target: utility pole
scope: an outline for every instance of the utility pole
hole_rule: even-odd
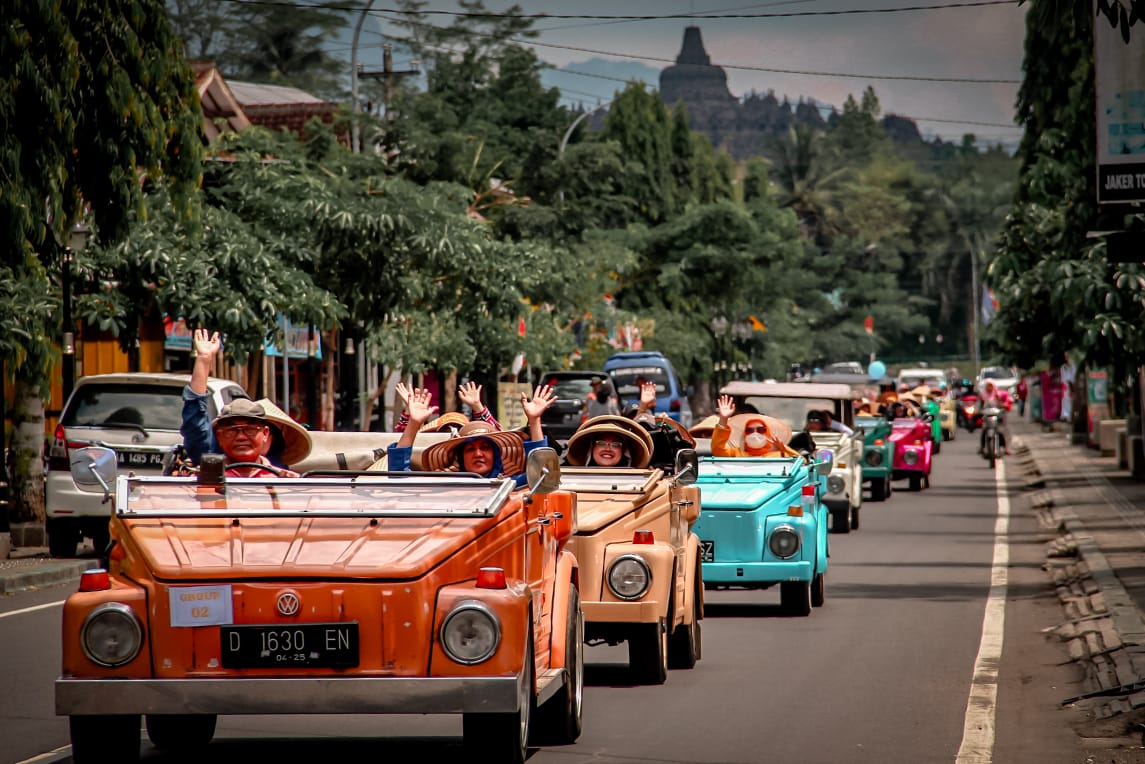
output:
[[[358,44],[363,23],[375,0],[369,0],[356,21],[352,42],[351,53],[351,111],[355,116],[352,122],[351,130],[352,134],[352,152],[356,154],[360,152],[359,125],[356,116],[359,111],[358,84],[359,65],[357,59]]]
[[[384,89],[383,94],[386,120],[392,120],[392,115],[390,110],[397,80],[402,77],[418,75],[420,71],[416,62],[411,62],[413,68],[402,70],[393,70],[392,44],[386,43],[383,47],[383,70],[371,72],[362,71],[358,73],[358,78],[370,78],[383,80]]]

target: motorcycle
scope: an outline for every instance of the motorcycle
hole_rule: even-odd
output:
[[[1004,451],[1004,446],[999,429],[999,420],[1002,410],[997,408],[986,408],[981,411],[984,433],[983,449],[982,454],[984,459],[988,460],[991,468],[995,468],[997,460]]]
[[[977,394],[973,393],[966,393],[959,397],[957,409],[958,426],[966,427],[967,431],[972,433],[983,424],[983,418],[982,411],[979,406],[979,399]]]

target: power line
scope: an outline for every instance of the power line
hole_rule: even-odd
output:
[[[795,75],[873,80],[929,82],[936,83],[984,84],[1009,84],[1018,85],[1021,81],[1008,79],[932,77],[913,75],[880,75],[788,69],[783,68],[727,64],[719,64],[712,67],[733,70]],[[648,56],[637,54],[602,50],[550,43],[546,43],[516,37],[503,40],[522,45],[557,49],[636,60],[651,61],[661,63],[675,64],[675,58]],[[455,31],[467,36],[498,39],[495,35],[474,30],[455,30],[426,23],[401,19],[402,23],[412,26],[423,27],[440,31]],[[1012,2],[1016,0],[991,0],[995,2]],[[383,14],[391,11],[378,11]]]
[[[689,18],[710,18],[701,14],[708,13],[721,13],[727,11],[745,10],[753,8],[801,4],[809,2],[814,2],[818,0],[780,0],[779,2],[763,3],[754,5],[708,11],[699,11],[694,14],[689,14]],[[632,20],[607,20],[592,23],[578,24],[571,24],[547,27],[533,28],[534,32],[560,31],[581,28],[610,25],[632,23]]]
[[[483,12],[436,10],[406,10],[380,8],[379,12],[413,16],[425,16],[432,15],[466,19],[544,19],[650,21],[692,19],[697,17],[696,13],[680,14],[584,14]],[[952,9],[1016,5],[1026,0],[978,0],[972,2],[906,6],[887,8],[870,8],[749,14],[737,13],[703,14],[702,19],[768,19],[852,15],[875,15]],[[360,8],[353,6],[342,6],[317,3],[294,3],[283,0],[222,0],[229,3],[250,6],[296,7],[336,11],[359,12]]]

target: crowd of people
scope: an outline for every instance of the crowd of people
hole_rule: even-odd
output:
[[[459,411],[439,412],[430,390],[399,383],[395,392],[404,405],[393,429],[399,438],[386,449],[387,471],[414,470],[414,446],[419,433],[448,433],[450,437],[425,446],[419,456],[418,470],[459,472],[493,478],[508,477],[523,485],[528,454],[541,447],[555,447],[562,451],[565,465],[614,468],[654,466],[671,472],[679,449],[695,447],[697,438],[710,438],[712,455],[728,457],[806,457],[815,451],[815,432],[854,433],[829,410],[810,410],[799,433],[782,420],[748,408],[739,411],[731,396],[720,396],[715,413],[688,430],[663,413],[655,414],[656,384],[641,384],[639,404],[622,413],[610,380],[594,377],[582,424],[564,445],[545,436],[541,416],[556,399],[552,386],[539,386],[519,397],[526,425],[506,431],[482,399],[482,386],[469,380],[458,387],[457,397],[470,415]],[[307,458],[313,448],[308,431],[267,399],[234,398],[211,418],[207,382],[222,349],[218,333],[197,328],[192,335],[196,355],[190,381],[183,392],[183,458],[177,468],[192,471],[207,453],[224,454],[228,477],[298,476],[292,467]],[[876,397],[856,400],[856,415],[883,416],[889,419],[924,415],[927,402],[947,391],[921,389],[885,390]],[[1002,410],[999,423],[1004,445],[1009,441],[1004,412],[1012,410],[1015,400],[987,379],[980,390],[981,406]],[[1024,414],[1029,391],[1024,378],[1015,392],[1019,415]]]

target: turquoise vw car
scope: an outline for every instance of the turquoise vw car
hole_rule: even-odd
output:
[[[833,453],[821,450],[812,462],[801,457],[777,458],[702,457],[697,484],[702,496],[700,516],[692,530],[699,538],[705,589],[764,589],[779,584],[782,610],[788,615],[805,616],[824,602],[828,544],[828,512],[822,501],[827,475],[833,467]]]
[[[855,429],[862,431],[864,446],[862,465],[862,483],[870,487],[871,501],[883,501],[892,494],[894,443],[889,437],[892,431],[891,423],[883,416],[856,416],[854,420]]]

